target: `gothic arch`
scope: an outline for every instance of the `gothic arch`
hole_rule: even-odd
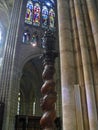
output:
[[[26,61],[25,64],[22,64],[21,69],[20,71],[22,72],[19,82],[20,82],[19,85],[19,89],[21,89],[24,96],[24,101],[25,102],[21,103],[25,105],[21,107],[25,107],[24,108],[21,109],[25,111],[23,113],[21,110],[21,114],[34,114],[33,111],[33,102],[36,100],[35,104],[36,102],[37,104],[35,114],[39,115],[41,112],[41,110],[39,108],[39,103],[38,103],[40,100],[41,94],[40,90],[42,82],[41,75],[42,68],[41,65],[41,60],[40,62],[39,57],[34,57],[36,58],[32,57],[34,58],[27,61],[26,59],[27,63]],[[29,109],[27,108],[26,108],[28,105]],[[40,68],[39,66],[40,64]]]

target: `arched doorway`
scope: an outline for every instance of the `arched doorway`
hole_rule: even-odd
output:
[[[21,130],[30,129],[30,130],[34,129],[36,130],[40,130],[40,127],[39,122],[42,112],[41,113],[40,102],[41,94],[40,89],[42,85],[42,80],[41,76],[42,72],[42,67],[41,62],[39,58],[40,57],[36,57],[36,58],[31,59],[25,63],[24,67],[23,65],[22,73],[20,81],[20,90],[18,94],[17,108],[16,123],[16,129]]]
[[[26,63],[23,68],[22,73],[21,79],[20,82],[20,107],[19,114],[26,115],[35,115],[40,116],[41,114],[41,110],[39,104],[41,103],[39,103],[41,96],[40,87],[41,89],[42,81],[42,76],[41,78],[42,68],[41,62],[39,58],[39,57],[35,58],[34,58],[30,60],[27,62]]]

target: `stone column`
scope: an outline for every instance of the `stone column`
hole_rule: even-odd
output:
[[[91,59],[91,65],[92,69],[91,67],[92,71],[93,78],[95,93],[96,99],[97,111],[98,109],[98,64],[96,51],[94,42],[93,35],[90,22],[88,13],[86,4],[85,0],[81,0],[82,4],[82,7],[84,18],[86,30],[88,43],[89,51],[90,57],[91,55],[90,61]]]
[[[2,90],[2,100],[5,104],[4,114],[3,129],[4,130],[10,130],[14,129],[15,117],[16,112],[15,110],[17,109],[16,104],[17,97],[18,91],[17,92],[18,86],[18,76],[19,70],[17,70],[18,63],[16,57],[17,34],[18,34],[19,23],[21,12],[22,4],[22,0],[15,0],[14,3],[11,16],[8,32],[5,45],[4,56],[3,64],[2,73],[0,81],[0,86]],[[15,59],[17,63],[15,64]]]
[[[85,30],[84,23],[83,15],[81,9],[81,5],[80,0],[74,0],[74,4],[75,8],[76,18],[78,30],[79,36],[80,45],[82,57],[83,69],[84,75],[85,87],[86,91],[87,105],[88,110],[89,124],[90,130],[97,130],[98,128],[98,124],[97,113],[95,101],[94,88],[93,88],[94,86],[92,76],[90,61],[90,57],[89,56],[87,42]]]
[[[56,86],[55,84],[56,88],[57,96],[56,107],[56,111],[57,117],[60,117],[61,119],[62,114],[62,110],[61,105],[62,107],[61,98],[61,84],[60,80],[61,82],[60,75],[60,66],[59,62],[60,64],[60,59],[58,58],[60,58],[59,56],[56,60],[55,66],[56,70],[55,73],[56,71],[55,76]]]
[[[74,43],[74,47],[75,55],[76,63],[77,73],[76,71],[77,77],[77,83],[75,84],[79,84],[81,96],[82,110],[82,114],[83,118],[80,122],[79,119],[81,118],[77,119],[77,125],[79,130],[81,129],[88,130],[89,130],[88,120],[87,107],[86,101],[85,90],[84,78],[83,71],[82,58],[81,56],[80,45],[78,31],[77,26],[75,12],[74,5],[74,1],[72,0],[70,0],[70,6],[71,14],[72,28]],[[78,112],[81,114],[81,111]]]
[[[94,0],[86,0],[87,5],[88,9],[89,17],[90,18],[91,26],[94,38],[96,49],[97,57],[98,59],[98,11],[96,7],[96,3],[97,4]]]
[[[61,82],[62,100],[62,108],[63,114],[62,112],[63,124],[63,130],[76,130],[76,124],[75,109],[74,92],[74,87],[75,77],[74,72],[75,74],[74,61],[72,40],[71,29],[70,17],[69,10],[69,0],[58,0],[58,19],[59,35],[59,39],[60,53],[60,57],[61,75]]]

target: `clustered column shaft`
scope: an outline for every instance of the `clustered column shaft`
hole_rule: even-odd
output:
[[[85,88],[86,92],[87,106],[88,111],[89,123],[90,130],[93,130],[98,129],[97,111],[96,109],[95,96],[93,85],[93,81],[91,73],[92,73],[91,71],[90,60],[88,50],[87,41],[85,29],[83,21],[84,21],[83,18],[81,7],[80,5],[81,5],[79,0],[74,0],[75,9],[76,17],[77,24],[79,36],[80,45],[81,53],[82,60],[83,66],[84,76]]]
[[[71,88],[72,83],[74,84],[79,84],[80,87],[82,106],[83,122],[81,119],[81,129],[86,130],[97,130],[98,128],[98,110],[97,112],[98,106],[98,102],[97,104],[98,96],[98,90],[97,92],[98,87],[97,83],[98,75],[98,60],[97,62],[98,56],[98,42],[97,44],[98,38],[98,19],[97,6],[95,1],[93,0],[73,0],[67,1],[69,0],[62,1],[64,0],[58,0],[58,17],[59,35],[60,55],[61,75],[62,98],[63,121],[63,129],[71,130],[76,129],[80,130],[79,125],[79,124],[72,123],[72,115],[71,117],[69,116],[73,114],[74,120],[77,120],[77,114],[75,117],[74,112],[74,111],[71,111],[71,105],[67,104],[69,103],[72,96],[69,92],[69,88],[71,93]],[[74,64],[73,60],[75,61],[76,69],[76,75],[72,70],[72,66],[74,66]],[[70,74],[72,76],[77,75],[76,79],[70,78]],[[68,57],[70,57],[72,65],[68,64],[69,63]],[[75,53],[75,56],[72,61],[72,59],[71,52],[73,56]],[[71,51],[72,47],[74,48],[74,52]],[[73,105],[74,103],[73,99],[70,104],[73,102]],[[68,126],[68,123],[71,124],[71,126]],[[69,52],[70,49],[70,54]],[[73,109],[74,110],[74,106]],[[69,114],[70,111],[70,115]]]
[[[82,117],[83,117],[81,121],[79,117],[79,119],[77,119],[77,126],[79,130],[86,129],[84,130],[89,130],[88,120],[87,107],[86,101],[85,90],[84,78],[83,73],[82,59],[81,56],[80,45],[78,31],[76,22],[76,18],[74,6],[74,1],[72,0],[70,0],[70,7],[71,13],[72,27],[73,37],[74,41],[73,41],[75,53],[75,58],[77,69],[77,73],[76,71],[77,75],[77,83],[79,87],[81,94],[81,103],[83,104],[81,109],[83,110],[81,111],[78,110],[78,115],[76,116],[80,116],[79,115],[82,111]]]
[[[61,82],[62,100],[62,108],[63,114],[62,112],[63,124],[63,130],[75,130],[76,128],[76,122],[75,109],[74,92],[75,73],[74,63],[73,48],[73,47],[71,31],[71,26],[69,5],[69,0],[59,0],[57,1],[58,5],[58,17],[59,35],[60,54],[60,58],[61,74]]]

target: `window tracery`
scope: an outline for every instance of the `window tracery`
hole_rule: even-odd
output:
[[[26,7],[25,22],[27,24],[35,26],[40,26],[41,24],[41,27],[46,28],[54,28],[55,26],[55,13],[54,8],[55,4],[54,0],[28,0],[27,3]]]
[[[28,30],[24,31],[23,34],[22,42],[27,44],[29,43],[33,43],[31,42],[35,41],[36,37],[33,36],[35,36],[34,33],[39,26],[39,29],[43,30],[50,29],[53,31],[55,30],[55,9],[56,11],[55,6],[55,1],[53,0],[27,0],[26,7],[25,15],[25,19],[24,24],[25,22],[25,27],[28,27],[31,31],[31,33],[28,32]]]

